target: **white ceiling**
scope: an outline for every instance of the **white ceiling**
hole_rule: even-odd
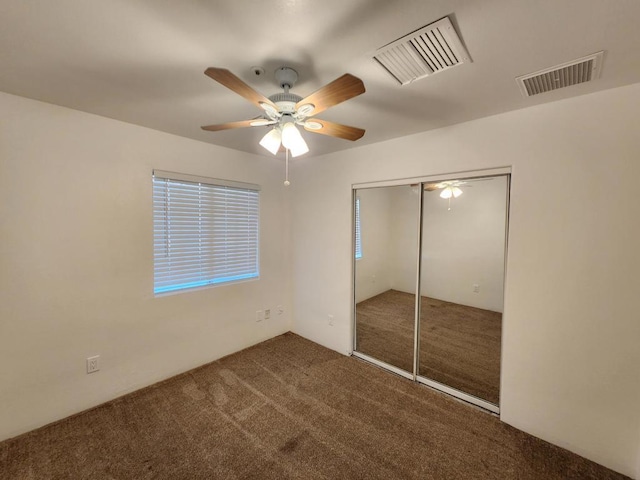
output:
[[[367,132],[357,143],[303,132],[314,156],[604,89],[640,82],[640,2],[636,0],[184,0],[2,0],[0,7],[0,90],[247,152],[271,155],[257,145],[266,127],[204,133],[199,126],[253,118],[261,113],[255,106],[202,74],[207,66],[225,67],[266,96],[279,91],[271,72],[283,64],[298,69],[300,80],[292,92],[305,96],[346,72],[363,79],[367,92],[320,114],[319,118],[364,128]],[[376,49],[448,14],[474,61],[401,87],[371,58]],[[602,50],[606,51],[600,80],[528,98],[522,97],[514,78],[519,76]],[[262,66],[267,74],[255,78],[251,66]]]

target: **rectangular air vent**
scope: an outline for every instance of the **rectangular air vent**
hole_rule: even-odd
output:
[[[461,64],[471,62],[470,58],[449,18],[445,17],[397,40],[377,50],[373,58],[383,67],[403,86],[416,80],[448,69]]]
[[[550,91],[590,81],[599,77],[601,70],[604,52],[603,51],[536,72],[515,78],[524,96],[531,96]]]

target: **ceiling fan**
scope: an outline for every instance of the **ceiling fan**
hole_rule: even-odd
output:
[[[442,190],[439,197],[443,198],[448,199],[452,197],[456,198],[463,193],[459,187],[469,182],[464,181],[455,180],[451,181],[446,181],[435,183],[425,184],[424,190],[429,192],[437,190]]]
[[[200,127],[207,131],[217,131],[247,127],[274,126],[260,141],[260,145],[275,155],[283,147],[294,157],[307,153],[309,149],[296,126],[300,126],[307,131],[353,141],[363,137],[365,130],[312,117],[331,107],[364,93],[365,89],[363,82],[353,75],[345,74],[304,98],[289,91],[296,83],[298,75],[294,68],[282,67],[275,71],[276,80],[284,92],[266,97],[256,91],[227,69],[212,67],[206,69],[204,74],[248,100],[263,111],[262,115],[253,119]]]

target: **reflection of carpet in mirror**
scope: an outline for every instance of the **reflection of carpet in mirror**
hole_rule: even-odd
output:
[[[499,398],[501,334],[501,313],[428,298],[422,297],[421,311],[420,365],[419,374],[497,405]],[[357,329],[357,350],[375,358],[408,371],[412,372],[415,295],[392,290],[358,303],[356,307]]]

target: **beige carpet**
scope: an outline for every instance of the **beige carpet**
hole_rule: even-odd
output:
[[[420,334],[420,353],[419,374],[495,404],[499,403],[501,336],[501,313],[442,301],[422,296]],[[390,290],[360,303],[356,306],[357,329],[357,350],[409,372],[413,372],[413,352],[415,295],[394,290]]]
[[[425,479],[618,479],[623,477],[582,458],[509,427],[495,417],[351,357],[343,356],[292,334],[286,334],[239,353],[18,438],[0,443],[0,479]]]

